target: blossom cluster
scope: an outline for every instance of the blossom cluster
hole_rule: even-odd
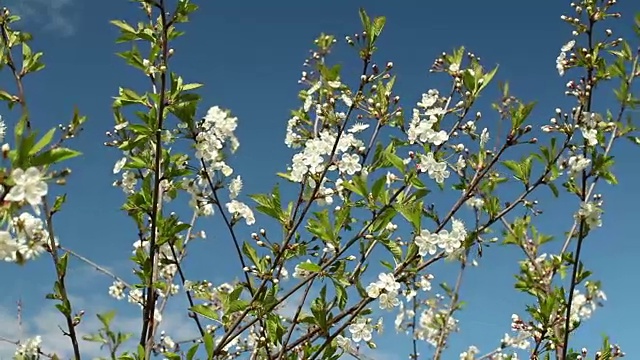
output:
[[[430,307],[421,313],[418,323],[418,327],[415,331],[415,336],[419,339],[425,341],[433,346],[437,346],[442,333],[448,334],[457,330],[458,324],[458,320],[449,315],[449,311],[446,309],[438,309]]]
[[[556,69],[558,72],[560,76],[563,76],[568,65],[567,54],[567,52],[571,51],[575,45],[575,40],[572,40],[567,43],[561,47],[561,51],[556,60]]]
[[[50,236],[44,225],[43,221],[29,213],[24,212],[12,219],[7,230],[0,230],[0,258],[8,262],[16,262],[28,260],[36,258],[46,250],[50,240]]]
[[[573,323],[589,319],[597,308],[602,302],[607,300],[606,294],[593,283],[586,281],[585,286],[588,292],[583,293],[578,290],[574,290],[570,316]]]
[[[229,176],[233,173],[233,169],[224,161],[224,154],[222,150],[227,142],[229,143],[231,152],[235,152],[239,146],[238,140],[234,134],[234,132],[237,127],[237,118],[230,116],[228,112],[223,110],[217,106],[209,108],[206,115],[198,126],[198,131],[196,137],[195,153],[196,157],[211,163],[213,170],[220,170],[225,176]]]
[[[449,139],[448,133],[443,130],[434,130],[440,119],[446,112],[443,106],[444,100],[439,94],[438,90],[433,89],[424,94],[420,102],[418,102],[418,109],[413,109],[412,118],[407,133],[408,141],[412,144],[416,142],[423,144],[441,145]]]
[[[419,254],[423,256],[436,254],[438,248],[443,249],[448,254],[450,254],[461,247],[468,235],[463,222],[454,218],[452,221],[452,230],[448,231],[443,229],[437,233],[432,233],[426,229],[422,229],[418,235],[414,237],[414,242],[418,247]]]
[[[36,336],[33,338],[28,339],[19,344],[15,352],[15,357],[20,358],[26,359],[33,358],[38,358],[40,351],[40,347],[42,343],[42,339],[41,336]]]
[[[319,174],[324,170],[327,157],[333,153],[334,156],[341,155],[337,168],[342,173],[353,175],[362,169],[360,162],[360,155],[348,152],[352,149],[357,149],[363,146],[363,142],[355,137],[352,133],[341,135],[339,140],[337,139],[338,135],[335,131],[329,130],[323,130],[318,137],[307,140],[302,152],[297,153],[293,156],[291,168],[291,180],[301,182],[307,174],[315,175]],[[336,140],[338,141],[335,151],[333,151]]]
[[[378,299],[380,308],[383,309],[389,310],[399,305],[400,303],[398,296],[400,285],[396,280],[394,275],[391,273],[380,273],[377,281],[370,284],[366,287],[367,295],[371,298]]]

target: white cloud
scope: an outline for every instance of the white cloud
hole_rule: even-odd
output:
[[[73,8],[73,0],[8,0],[6,3],[8,8],[13,12],[21,16],[26,23],[33,23],[42,26],[45,30],[53,32],[61,36],[71,36],[75,31],[70,12]]]
[[[131,339],[121,350],[134,350],[136,341],[141,329],[140,311],[137,306],[126,302],[126,300],[118,301],[108,296],[107,288],[111,280],[88,266],[70,267],[67,285],[71,292],[70,301],[75,312],[85,311],[81,322],[76,328],[79,337],[96,332],[102,326],[95,314],[116,310],[116,315],[112,325],[112,330],[134,334]],[[46,353],[54,353],[61,358],[71,358],[73,354],[69,338],[64,336],[60,328],[66,329],[65,319],[55,307],[55,301],[44,299],[44,294],[49,292],[50,285],[36,289],[36,301],[31,300],[21,310],[22,324],[17,323],[17,298],[4,297],[0,307],[0,339],[7,339],[13,341],[24,340],[38,335],[42,337],[42,350]],[[169,300],[169,304],[165,310],[159,330],[164,330],[176,340],[195,338],[198,332],[193,320],[187,317],[186,302],[183,293]],[[94,358],[109,355],[99,348],[99,344],[80,340],[80,349],[84,359]],[[0,359],[11,359],[16,349],[16,345],[0,340]]]
[[[43,307],[36,312],[23,314],[23,324],[19,327],[16,308],[0,307],[0,338],[14,341],[27,339],[38,335],[42,337],[42,350],[47,353],[55,353],[61,358],[72,358],[71,344],[69,338],[63,335],[60,328],[65,329],[64,317],[54,308],[54,302],[49,300],[43,300]],[[85,300],[81,298],[73,297],[71,301],[75,309],[82,309],[86,312],[81,323],[76,329],[79,337],[95,332],[102,326],[95,315],[98,313],[107,311],[110,307],[107,301]],[[165,313],[160,330],[164,329],[177,340],[177,336],[189,338],[195,337],[197,331],[193,322],[183,314],[174,311]],[[140,332],[140,319],[133,310],[128,317],[121,312],[117,313],[112,325],[114,330],[133,333],[132,340],[121,350],[133,350],[135,338]],[[84,358],[94,358],[108,355],[100,349],[99,344],[80,340],[80,349]],[[17,347],[13,344],[0,341],[0,359],[11,359]],[[130,309],[134,309],[134,305],[130,305]]]
[[[17,318],[17,308],[0,307],[0,321],[3,325],[0,329],[0,335],[4,339],[15,341],[24,340],[37,335],[41,336],[43,340],[42,350],[48,353],[55,353],[62,357],[69,354],[71,346],[68,338],[64,337],[58,326],[63,324],[63,317],[53,306],[53,301],[48,301],[40,310],[33,313],[22,313],[23,319],[22,324],[19,324]],[[11,359],[16,349],[16,345],[6,342],[0,342],[0,359]],[[99,349],[95,344],[86,344],[90,346],[82,346],[83,354],[85,353],[89,356],[96,356]],[[73,299],[73,303],[83,303],[78,299]],[[96,323],[89,318],[88,323]],[[85,324],[90,326],[95,324]]]

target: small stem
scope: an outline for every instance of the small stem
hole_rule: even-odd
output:
[[[177,270],[183,289],[186,279],[181,264],[186,254],[186,246],[191,236],[194,225],[197,218],[197,213],[195,210],[190,223],[190,226],[186,233],[182,251],[178,255],[175,251],[174,245],[170,246],[171,253],[174,259],[173,263],[176,265]],[[205,330],[197,313],[193,312],[189,314],[192,316],[201,336],[205,336]],[[159,313],[162,314],[168,303],[169,298],[169,294],[167,294],[162,300],[158,309]],[[191,291],[185,291],[189,305],[192,307],[195,305]],[[172,285],[175,276],[167,280],[167,285]],[[154,338],[158,328],[156,327],[152,336]]]
[[[28,109],[26,105],[26,98],[25,96],[24,85],[22,81],[23,76],[16,66],[12,54],[12,47],[9,46],[10,41],[8,31],[8,25],[4,20],[0,25],[0,31],[2,34],[2,38],[5,44],[5,50],[7,65],[11,70],[16,86],[18,92],[17,99],[21,107],[22,112],[22,116],[26,118],[26,125],[27,131],[31,132],[31,122],[30,122]]]
[[[43,197],[43,208],[46,215],[46,220],[47,230],[49,233],[49,241],[50,253],[54,263],[56,270],[59,294],[61,298],[60,301],[64,304],[65,310],[63,314],[65,318],[67,327],[67,331],[66,335],[70,338],[72,345],[75,360],[80,360],[81,358],[77,334],[75,330],[76,325],[73,318],[71,305],[65,283],[66,269],[59,268],[60,260],[56,244],[53,223],[53,216],[50,211],[46,197]]]
[[[412,353],[409,358],[412,360],[418,360],[418,343],[417,345],[418,339],[416,334],[417,324],[417,315],[418,305],[417,294],[412,298],[412,303],[413,311],[411,323],[412,331]],[[412,284],[415,284],[416,280],[416,274],[413,278]]]
[[[284,342],[282,343],[282,347],[277,359],[280,360],[285,356],[285,350],[295,330],[299,316],[305,303],[309,293],[313,285],[314,281],[310,281],[305,289],[304,293],[299,305],[296,310],[296,312],[292,320],[292,325],[286,337]]]
[[[446,340],[449,334],[447,330],[448,321],[453,315],[456,310],[457,305],[459,297],[459,293],[461,286],[464,273],[466,268],[468,255],[470,247],[466,249],[464,257],[461,261],[460,269],[458,275],[454,289],[446,316],[442,325],[443,327],[438,338],[435,353],[433,359],[435,360],[439,360],[441,357],[446,345]]]
[[[115,274],[104,267],[94,262],[82,255],[74,251],[64,247],[62,245],[58,245],[58,249],[59,249],[68,254],[87,264],[92,267],[96,270],[123,284],[126,288],[133,289],[134,287],[123,279]]]

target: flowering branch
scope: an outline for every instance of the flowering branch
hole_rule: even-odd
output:
[[[140,338],[140,345],[144,346],[146,357],[149,357],[153,344],[153,338],[155,322],[154,319],[154,311],[157,298],[155,284],[158,274],[158,250],[157,246],[158,230],[158,218],[161,214],[160,202],[162,189],[160,187],[160,183],[163,179],[162,168],[162,133],[166,102],[166,90],[167,82],[166,73],[168,65],[169,55],[168,30],[171,25],[167,18],[167,10],[164,5],[164,0],[160,0],[156,5],[159,9],[160,15],[160,41],[159,45],[162,55],[160,59],[161,65],[165,70],[160,72],[159,97],[156,111],[157,119],[155,138],[154,173],[155,175],[153,184],[150,239],[149,246],[149,257],[151,272],[146,289],[146,297],[144,309],[144,316],[142,330]]]
[[[44,174],[34,166],[30,167],[25,171],[19,168],[20,165],[28,165],[29,160],[19,158],[25,152],[35,154],[50,144],[53,137],[53,131],[37,144],[23,145],[35,137],[32,129],[24,90],[23,79],[27,74],[41,70],[44,66],[40,61],[41,53],[33,54],[26,42],[32,38],[29,34],[14,31],[10,27],[10,23],[17,21],[17,17],[11,15],[8,9],[3,8],[0,17],[0,31],[3,44],[3,62],[10,68],[16,84],[18,95],[9,96],[11,103],[17,102],[20,106],[21,116],[15,132],[18,149],[23,152],[14,157],[14,169],[12,173],[15,183],[4,197],[4,201],[25,202],[30,204],[36,214],[40,215],[40,205],[44,207],[46,230],[40,229],[41,238],[36,247],[46,248],[50,254],[56,270],[56,281],[54,285],[54,293],[47,297],[61,301],[56,307],[64,316],[66,323],[66,329],[62,333],[70,338],[75,360],[81,360],[78,338],[75,328],[79,323],[82,315],[74,315],[65,282],[68,257],[64,255],[59,257],[53,226],[53,215],[61,206],[64,199],[56,201],[55,210],[49,207],[47,197],[48,186],[42,179]],[[24,212],[16,223],[17,231],[37,230],[33,228],[34,223],[26,223],[29,217],[35,221],[41,221]],[[18,45],[22,45],[23,61],[23,68],[18,72],[12,53],[13,48]],[[53,151],[68,150],[57,146],[47,150],[45,159],[40,159],[45,168],[55,162],[51,155]],[[20,262],[24,261],[24,256],[17,248],[10,257]],[[31,163],[36,165],[37,161],[33,159]]]

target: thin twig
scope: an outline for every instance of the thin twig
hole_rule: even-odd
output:
[[[96,263],[84,256],[76,252],[61,245],[57,245],[59,249],[92,267],[97,271],[103,274],[108,276],[114,280],[121,283],[125,287],[130,289],[134,289],[134,287],[122,278],[116,275],[105,267],[100,265]]]
[[[81,356],[79,346],[78,337],[75,328],[76,324],[73,317],[72,308],[69,298],[65,282],[66,274],[66,269],[58,265],[61,264],[54,233],[53,220],[53,215],[50,211],[47,198],[43,196],[43,208],[46,215],[46,224],[49,235],[49,250],[55,266],[57,277],[57,286],[58,292],[61,298],[59,299],[62,303],[65,310],[60,312],[64,315],[66,321],[67,329],[66,335],[70,338],[72,345],[75,360],[80,360]]]

